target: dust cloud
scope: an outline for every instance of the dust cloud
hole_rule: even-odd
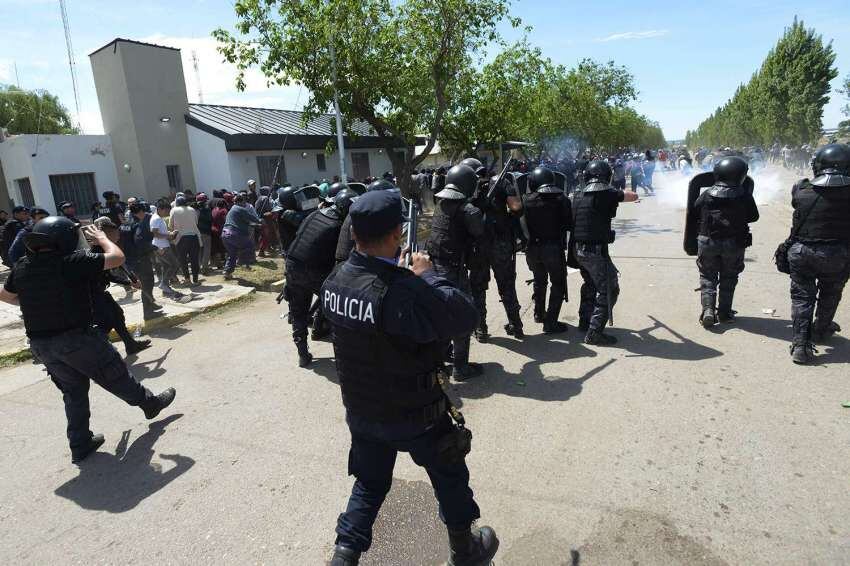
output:
[[[791,187],[796,179],[793,173],[777,167],[767,167],[750,174],[755,183],[754,197],[758,205],[765,205],[786,202],[790,202],[790,195]],[[687,202],[688,185],[692,176],[684,175],[677,171],[670,171],[654,175],[653,181],[659,205],[676,209],[685,209]]]

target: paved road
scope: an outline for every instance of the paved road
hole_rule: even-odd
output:
[[[787,279],[772,270],[772,250],[787,232],[787,209],[780,204],[764,207],[738,296],[739,323],[710,333],[698,326],[697,274],[692,260],[681,257],[681,215],[669,194],[622,207],[614,253],[621,271],[623,292],[613,332],[621,347],[607,349],[583,346],[574,331],[563,338],[544,337],[525,311],[530,337],[522,343],[496,333],[491,345],[474,345],[472,358],[486,363],[487,377],[455,387],[476,438],[469,462],[484,521],[496,527],[502,540],[498,565],[591,565],[850,564],[850,469],[848,419],[850,342],[844,337],[821,351],[820,366],[793,367],[787,353],[789,306]],[[295,368],[295,353],[271,296],[263,294],[250,305],[157,334],[154,347],[132,362],[135,373],[153,390],[176,385],[179,394],[172,410],[154,424],[95,387],[92,392],[93,428],[106,434],[107,445],[79,469],[70,465],[59,394],[38,367],[27,365],[0,372],[0,564],[322,564],[329,557],[335,521],[351,486],[346,471],[348,437],[328,343],[313,347],[319,359],[311,371]],[[441,564],[446,544],[427,477],[403,456],[395,472],[396,481],[376,526],[376,543],[364,565]],[[490,329],[499,329],[505,317],[491,296]],[[530,288],[520,285],[523,305],[530,306]],[[575,301],[561,318],[575,322]],[[578,276],[572,275],[569,293],[578,296]],[[850,327],[846,303],[838,318]]]

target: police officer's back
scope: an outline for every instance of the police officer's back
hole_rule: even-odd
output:
[[[557,320],[565,298],[567,278],[565,251],[566,247],[566,235],[572,224],[571,206],[562,189],[555,185],[556,180],[552,170],[538,166],[529,176],[529,193],[523,197],[523,209],[529,234],[526,261],[534,276],[534,290],[533,294],[535,322],[543,323],[544,333],[560,333],[567,330],[567,325]],[[546,309],[546,294],[549,280],[551,285],[548,307]]]
[[[137,382],[105,336],[92,328],[92,284],[104,270],[120,266],[125,259],[121,250],[100,231],[90,226],[88,235],[105,253],[92,253],[85,249],[77,251],[78,246],[89,247],[80,238],[79,227],[66,218],[48,217],[37,224],[27,239],[28,255],[16,264],[0,293],[0,301],[20,305],[26,331],[34,357],[45,365],[46,370],[63,394],[68,422],[67,432],[74,462],[79,462],[105,442],[102,435],[94,435],[89,429],[89,409],[88,392],[90,379],[131,405],[142,408],[147,418],[152,419],[173,400],[175,392],[170,388],[156,396]]]
[[[844,286],[850,276],[850,146],[843,144],[828,144],[816,152],[812,162],[814,176],[812,180],[802,179],[792,189],[793,222],[791,246],[787,253],[790,266],[793,331],[791,353],[794,363],[803,364],[811,362],[814,354],[813,343],[826,341],[836,332],[840,331],[840,326],[833,320],[840,302]]]
[[[448,280],[438,275],[425,254],[413,254],[411,270],[397,265],[403,220],[400,194],[390,191],[374,191],[366,194],[351,206],[352,230],[358,246],[347,261],[336,268],[321,288],[322,307],[334,330],[334,347],[342,394],[352,438],[349,473],[357,477],[346,512],[339,516],[333,566],[357,565],[360,554],[371,546],[372,526],[384,498],[390,488],[397,451],[409,452],[416,463],[426,468],[440,503],[441,515],[448,528],[451,548],[450,563],[457,566],[489,564],[499,544],[490,528],[471,529],[471,523],[481,515],[468,484],[469,472],[461,454],[454,450],[442,453],[440,446],[457,437],[437,375],[442,362],[445,342],[454,336],[472,331],[478,315],[469,298]]]
[[[465,165],[455,165],[447,174],[444,189],[435,196],[438,200],[432,220],[431,231],[425,248],[433,261],[436,272],[469,293],[469,276],[466,264],[466,258],[470,243],[484,235],[484,217],[482,211],[468,202],[478,185],[478,176],[473,169]],[[470,336],[456,337],[453,341],[453,377],[457,380],[463,380],[482,374],[481,364],[469,363],[469,348]]]
[[[747,181],[748,165],[742,158],[735,156],[721,158],[713,167],[714,185],[700,194],[693,206],[693,215],[698,221],[698,265],[700,273],[701,299],[702,309],[700,323],[706,328],[713,326],[717,321],[730,322],[734,321],[733,300],[739,275],[744,269],[745,249],[753,243],[748,224],[759,220],[758,209]]]

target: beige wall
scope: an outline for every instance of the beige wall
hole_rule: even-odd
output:
[[[175,50],[119,41],[91,55],[91,62],[105,131],[111,138],[122,197],[138,196],[152,199],[169,194],[166,165],[179,165],[183,189],[195,190],[196,187],[184,115],[189,111],[180,52]],[[169,117],[171,122],[161,122],[162,117]]]

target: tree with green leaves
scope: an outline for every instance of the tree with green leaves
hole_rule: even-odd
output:
[[[73,126],[71,118],[66,108],[59,102],[58,98],[46,91],[26,91],[11,85],[4,86],[0,84],[0,128],[6,129],[10,134],[75,134],[80,132]]]
[[[842,109],[842,113],[849,118],[839,123],[838,128],[838,136],[842,139],[850,138],[850,73],[843,79],[842,88],[838,91],[845,96],[845,103]]]
[[[244,71],[257,66],[267,78],[270,85],[301,84],[310,92],[304,119],[314,118],[331,108],[336,88],[345,132],[351,135],[351,125],[356,120],[366,121],[380,138],[403,188],[409,186],[410,174],[432,150],[444,126],[446,117],[457,105],[471,85],[461,78],[483,58],[484,47],[500,40],[495,26],[508,16],[509,0],[299,0],[236,0],[235,7],[237,22],[235,34],[220,28],[213,32],[224,58],[239,68],[237,87],[244,90]],[[415,156],[416,136],[427,135],[425,151]],[[394,150],[400,146],[407,150],[402,158]],[[336,65],[336,82],[331,70]]]

